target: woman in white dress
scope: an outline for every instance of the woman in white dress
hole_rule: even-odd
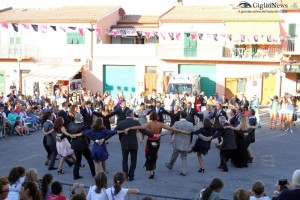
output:
[[[282,97],[280,101],[279,106],[278,112],[280,121],[280,130],[284,130],[285,124],[286,111],[287,107],[287,101],[285,97]]]
[[[90,187],[89,191],[87,195],[87,200],[108,200],[106,193],[106,190],[108,186],[107,181],[107,174],[104,172],[99,172],[95,177],[95,185]]]
[[[294,108],[293,103],[290,97],[289,99],[288,97],[286,111],[286,115],[287,129],[284,131],[290,131],[290,133],[293,133],[292,126],[293,121],[292,123],[292,121],[294,112]]]
[[[125,173],[121,172],[117,172],[114,176],[114,178],[113,176],[114,186],[107,189],[106,188],[106,192],[108,199],[109,200],[124,200],[126,195],[129,194],[137,194],[139,193],[139,189],[133,188],[126,189],[128,188],[122,188],[122,184],[125,182],[126,178],[126,177]]]
[[[65,160],[70,167],[74,164],[75,164],[76,159],[75,155],[67,138],[66,139],[67,136],[72,137],[66,130],[64,126],[64,121],[62,117],[57,117],[57,118],[54,123],[54,130],[56,134],[57,141],[56,142],[56,146],[58,154],[61,156],[59,165],[58,170],[57,169],[58,174],[64,174],[64,172],[62,170],[62,166]],[[70,157],[71,157],[72,160],[70,161],[65,158]]]
[[[18,200],[19,198],[19,193],[21,189],[23,183],[25,179],[25,169],[22,167],[15,167],[13,168],[12,168],[8,176],[9,186],[9,192],[7,197],[6,200]]]
[[[145,108],[145,104],[143,103],[140,104],[140,109],[136,110],[135,113],[136,114],[138,115],[138,120],[141,125],[143,125],[147,123],[147,117],[148,109]],[[139,135],[140,137],[139,136],[140,140],[140,142],[141,144],[144,140],[144,134],[140,133]]]

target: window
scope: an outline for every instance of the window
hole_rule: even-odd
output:
[[[17,45],[21,44],[21,37],[19,36],[10,36],[9,42],[10,40],[9,44],[12,45]]]
[[[157,73],[157,67],[155,66],[146,66],[145,73]]]
[[[83,32],[83,36],[82,34],[81,36],[79,32],[68,32],[67,35],[67,44],[85,44],[85,36]]]

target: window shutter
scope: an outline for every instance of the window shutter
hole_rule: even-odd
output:
[[[296,36],[296,24],[289,24],[289,35],[292,37]]]

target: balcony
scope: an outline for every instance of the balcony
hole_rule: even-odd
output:
[[[284,41],[283,46],[283,53],[287,54],[296,55],[296,54],[300,55],[300,39],[296,37],[292,38],[288,38],[288,39]]]
[[[156,58],[157,44],[99,44],[94,46],[94,57],[97,58],[148,58]]]
[[[35,47],[31,45],[1,45],[0,48],[0,58],[9,59],[13,58],[14,59],[21,58],[19,57],[26,58],[32,58],[37,56],[38,54],[38,49]]]
[[[279,57],[278,55],[281,50],[281,46],[268,45],[270,46],[262,45],[236,45],[234,48],[232,47],[223,46],[222,44],[198,44],[198,46],[194,48],[184,48],[184,45],[174,45],[162,44],[158,46],[157,56],[161,59],[165,59],[188,60],[210,60],[243,61],[259,61],[257,62],[263,61],[270,62],[279,61]]]

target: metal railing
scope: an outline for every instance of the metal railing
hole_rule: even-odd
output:
[[[25,58],[36,57],[38,54],[38,49],[35,47],[31,45],[1,45],[0,48],[0,58]]]

